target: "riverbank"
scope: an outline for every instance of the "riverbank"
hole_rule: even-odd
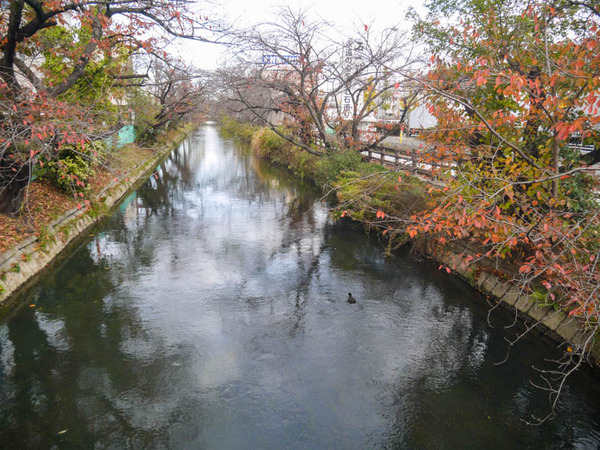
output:
[[[47,180],[38,180],[32,184],[22,213],[17,217],[0,216],[0,303],[2,312],[8,311],[16,293],[29,283],[50,264],[60,257],[64,250],[86,233],[89,228],[109,214],[111,210],[125,195],[139,186],[162,160],[195,128],[191,124],[165,135],[151,147],[142,147],[132,144],[124,147],[113,153],[103,167],[98,167],[90,181],[90,188],[81,198],[75,198],[61,192]]]
[[[439,243],[423,237],[411,238],[398,223],[408,223],[411,217],[427,210],[431,197],[429,183],[408,173],[390,171],[379,165],[361,161],[360,155],[354,151],[341,151],[326,158],[314,156],[293,147],[272,131],[230,121],[225,121],[222,126],[226,132],[235,135],[250,145],[255,153],[275,163],[283,165],[304,180],[314,183],[326,193],[335,194],[336,206],[332,213],[337,220],[352,220],[360,223],[370,231],[375,231],[387,240],[387,254],[407,244],[421,255],[440,265],[440,269],[459,277],[488,298],[491,308],[502,306],[512,311],[523,320],[528,330],[544,334],[563,346],[566,354],[578,351],[591,356],[597,366],[600,362],[600,344],[594,341],[594,331],[588,331],[579,319],[569,315],[550,304],[536,292],[525,292],[510,282],[516,269],[508,261],[502,261],[499,268],[495,261],[475,256],[476,252],[470,249],[469,243],[459,241]],[[465,261],[470,254],[472,262]]]

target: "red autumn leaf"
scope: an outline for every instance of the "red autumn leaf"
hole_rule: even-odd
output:
[[[523,264],[519,269],[519,273],[529,273],[531,270],[531,266],[526,264]]]

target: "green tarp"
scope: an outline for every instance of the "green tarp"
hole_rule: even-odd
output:
[[[127,144],[135,142],[135,130],[133,125],[128,125],[121,128],[118,133],[116,137],[116,143],[113,139],[113,144],[116,148],[120,148]]]

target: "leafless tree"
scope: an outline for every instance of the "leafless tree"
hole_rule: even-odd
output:
[[[161,61],[154,64],[152,70],[151,80],[147,87],[151,95],[155,98],[157,110],[153,117],[151,126],[155,130],[169,125],[173,125],[200,112],[205,93],[204,80],[207,78],[205,74],[189,65],[185,66],[177,64],[167,64]]]
[[[313,154],[323,154],[340,147],[360,147],[368,144],[374,145],[391,133],[396,133],[418,97],[418,93],[402,80],[394,77],[388,67],[406,68],[415,60],[404,34],[396,28],[387,29],[380,33],[372,32],[368,26],[349,35],[338,33],[327,23],[310,19],[306,12],[296,12],[287,8],[280,11],[275,21],[261,24],[239,34],[233,64],[217,73],[224,86],[222,93],[234,115],[252,115],[255,120],[270,127],[285,139]],[[380,112],[394,103],[400,109],[394,122],[383,120]],[[360,138],[361,126],[368,118],[378,133],[371,133],[371,140]]]

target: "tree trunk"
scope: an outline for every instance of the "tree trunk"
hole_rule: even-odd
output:
[[[3,55],[0,61],[0,73],[3,80],[10,86],[13,92],[18,91],[19,87],[14,71],[14,62],[17,44],[19,29],[21,22],[24,4],[23,5],[23,0],[14,0],[10,2],[10,14],[8,28],[5,42],[0,43]]]
[[[13,162],[5,159],[0,159],[0,213],[7,214],[16,214],[20,209],[24,194],[30,179],[30,166],[26,164],[19,166]]]

